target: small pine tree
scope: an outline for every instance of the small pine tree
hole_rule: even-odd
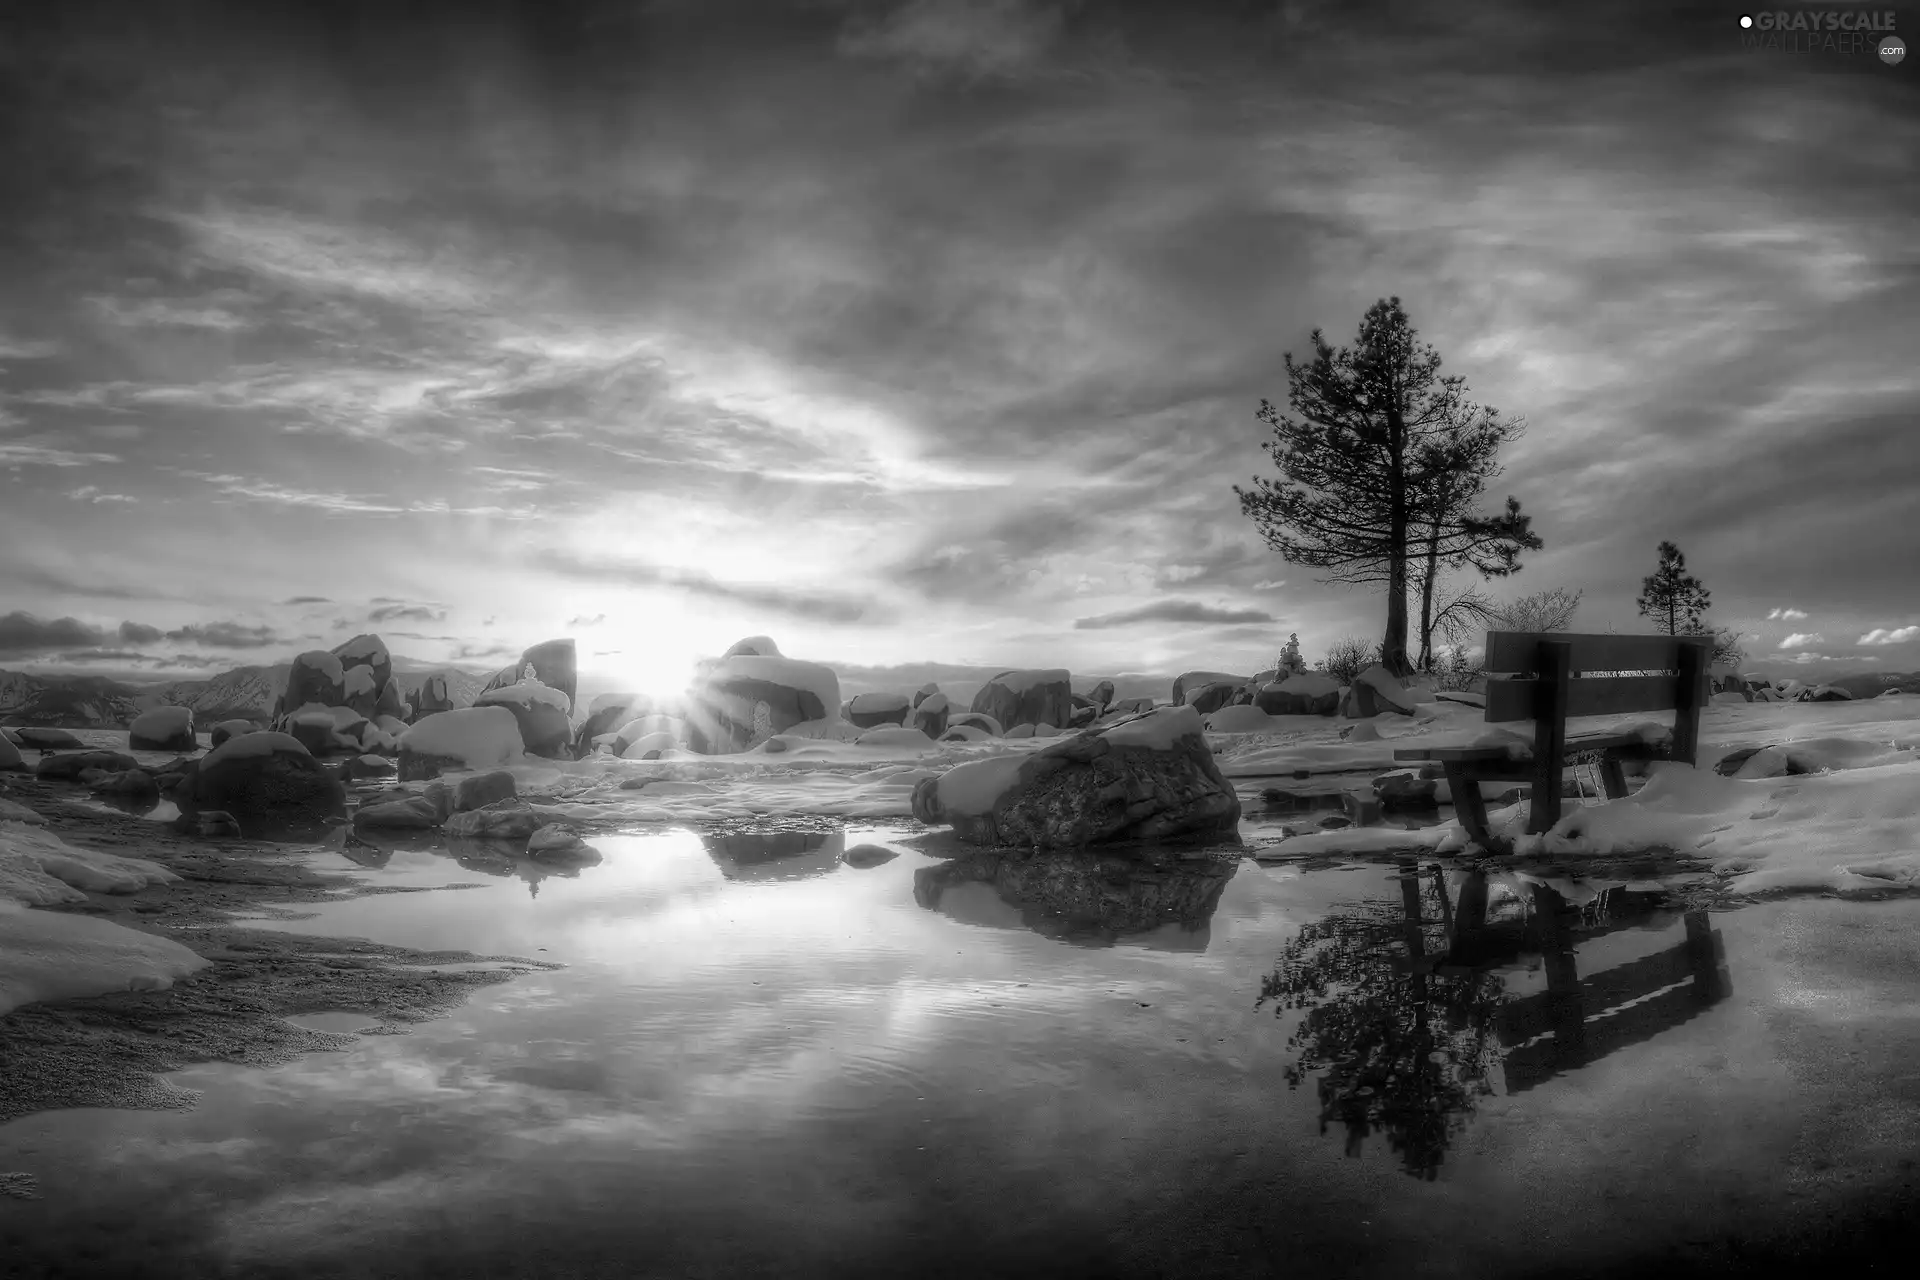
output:
[[[1305,661],[1301,653],[1297,633],[1290,633],[1289,641],[1284,647],[1276,664],[1280,680],[1305,671],[1306,667]]]
[[[1698,579],[1686,573],[1684,556],[1673,542],[1663,540],[1658,547],[1660,559],[1656,572],[1643,580],[1643,590],[1636,603],[1640,613],[1652,620],[1667,635],[1699,634],[1704,624],[1702,616],[1710,604],[1709,592]]]

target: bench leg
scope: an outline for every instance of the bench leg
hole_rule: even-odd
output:
[[[1468,835],[1490,853],[1504,853],[1506,848],[1489,833],[1485,801],[1479,789],[1479,780],[1470,769],[1461,764],[1449,762],[1445,765],[1448,785],[1456,813]]]
[[[1611,799],[1624,798],[1628,793],[1627,785],[1620,758],[1609,751],[1603,755],[1601,766],[1602,777],[1606,796]]]

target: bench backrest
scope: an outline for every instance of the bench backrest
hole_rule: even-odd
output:
[[[1490,631],[1486,641],[1486,721],[1493,723],[1666,710],[1675,710],[1674,756],[1691,761],[1697,740],[1699,710],[1710,700],[1707,674],[1714,642],[1711,636],[1628,635]],[[1611,675],[1620,671],[1666,672],[1658,675]]]

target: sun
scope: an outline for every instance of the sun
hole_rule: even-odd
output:
[[[684,694],[694,678],[700,651],[690,620],[683,611],[666,604],[637,606],[625,601],[618,613],[609,601],[604,622],[594,628],[594,640],[588,647],[594,655],[583,666],[613,682],[620,691],[646,695],[658,702]]]

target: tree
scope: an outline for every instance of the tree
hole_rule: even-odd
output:
[[[1747,655],[1740,641],[1740,634],[1735,628],[1714,628],[1715,645],[1711,659],[1713,665],[1737,668],[1745,663]]]
[[[1643,590],[1636,603],[1640,614],[1649,618],[1668,635],[1699,634],[1703,627],[1703,615],[1710,603],[1709,592],[1699,580],[1686,573],[1684,555],[1672,541],[1662,541],[1658,547],[1659,563],[1655,573],[1643,579]]]
[[[1480,563],[1506,563],[1490,530],[1498,522],[1518,519],[1518,504],[1509,498],[1508,513],[1491,521],[1467,516],[1460,493],[1480,491],[1469,483],[1444,484],[1442,473],[1490,456],[1498,444],[1487,413],[1465,403],[1463,377],[1440,377],[1441,357],[1420,343],[1398,298],[1377,302],[1362,319],[1354,347],[1333,349],[1317,328],[1311,335],[1314,358],[1301,364],[1285,354],[1292,418],[1263,400],[1257,415],[1274,433],[1265,446],[1282,476],[1278,481],[1254,476],[1252,491],[1234,486],[1243,514],[1257,523],[1267,544],[1291,562],[1333,570],[1322,582],[1385,583],[1388,606],[1381,661],[1398,677],[1412,673],[1407,654],[1409,559],[1421,530],[1439,524],[1438,561],[1475,556]]]
[[[1327,657],[1316,664],[1316,668],[1345,685],[1351,685],[1360,672],[1383,660],[1381,650],[1361,639],[1349,636],[1336,641],[1331,647]]]
[[[1565,631],[1569,628],[1573,614],[1584,593],[1580,591],[1569,592],[1564,588],[1553,588],[1522,596],[1492,611],[1489,620],[1494,629],[1529,632]]]

